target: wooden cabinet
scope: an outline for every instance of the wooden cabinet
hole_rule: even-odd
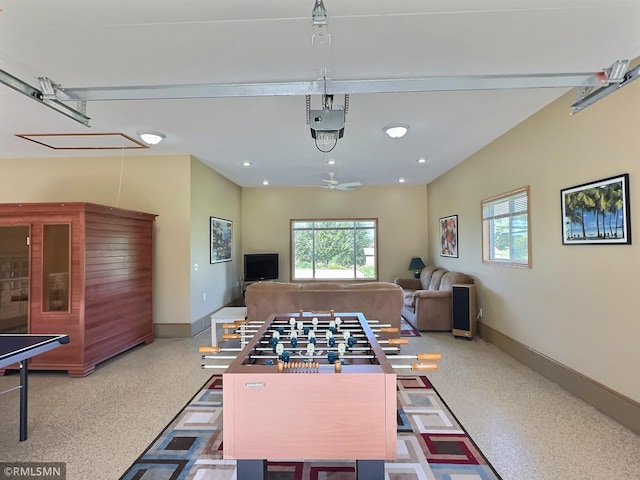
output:
[[[24,256],[18,256],[11,252],[2,252],[2,244],[5,239],[1,232],[0,235],[0,333],[27,333],[28,269],[28,257]]]
[[[67,370],[70,376],[85,376],[94,371],[96,364],[141,343],[151,343],[153,338],[152,303],[153,223],[157,215],[87,203],[33,203],[29,204],[0,204],[0,226],[29,226],[28,327],[29,333],[65,333],[70,335],[70,344],[35,357],[30,362],[30,369]]]

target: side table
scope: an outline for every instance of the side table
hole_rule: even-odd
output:
[[[245,320],[247,313],[247,307],[226,307],[214,312],[211,316],[211,330],[212,346],[217,346],[217,324],[222,323],[231,323],[237,320]]]

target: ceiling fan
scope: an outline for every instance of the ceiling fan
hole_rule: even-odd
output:
[[[350,191],[354,187],[362,186],[362,182],[353,182],[341,183],[334,179],[334,175],[335,177],[335,172],[328,172],[330,179],[321,179],[328,185],[320,185],[316,187],[322,188],[326,188],[331,190],[335,190]]]

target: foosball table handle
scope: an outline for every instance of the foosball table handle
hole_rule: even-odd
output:
[[[380,328],[380,332],[383,333],[398,333],[399,329],[396,327],[383,327],[385,328]]]
[[[437,364],[431,364],[415,363],[413,364],[412,365],[412,370],[437,370],[438,366]]]
[[[415,357],[419,360],[440,360],[442,356],[440,353],[420,353]]]
[[[218,353],[221,351],[221,347],[215,346],[200,346],[199,349],[199,353]]]
[[[235,339],[241,339],[243,335],[239,334],[234,334],[226,333],[222,335],[222,338],[226,340]]]

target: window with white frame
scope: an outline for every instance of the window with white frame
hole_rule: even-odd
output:
[[[339,220],[291,220],[291,280],[377,280],[377,219],[341,219]]]
[[[529,198],[529,186],[511,192],[487,199],[482,202],[483,262],[520,267],[531,267],[530,245]]]

